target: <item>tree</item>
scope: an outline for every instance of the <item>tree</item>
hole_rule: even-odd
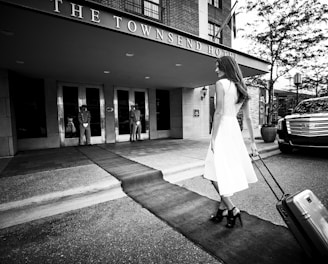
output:
[[[302,89],[311,90],[315,90],[315,94],[317,98],[321,94],[320,91],[325,88],[325,85],[327,85],[328,75],[328,62],[323,62],[325,63],[318,63],[311,65],[306,65],[302,67],[302,71],[307,73],[305,74],[303,78],[302,85]]]
[[[257,18],[252,22],[246,24],[246,27],[252,28],[243,37],[250,39],[255,47],[249,47],[253,54],[265,59],[269,62],[268,98],[267,107],[268,108],[267,125],[272,125],[273,105],[273,88],[276,81],[281,77],[297,66],[303,61],[310,61],[314,56],[311,51],[320,43],[328,38],[328,28],[321,25],[328,23],[328,5],[319,0],[246,0],[246,11],[255,13]]]
[[[322,88],[319,93],[319,96],[328,96],[328,87],[324,87],[326,88]]]
[[[303,73],[302,89],[305,89],[311,91],[315,90],[316,97],[325,95],[328,83],[328,55],[324,53],[328,49],[328,45],[324,45],[322,49],[315,51],[316,57],[308,61],[302,61],[298,67],[299,71]]]

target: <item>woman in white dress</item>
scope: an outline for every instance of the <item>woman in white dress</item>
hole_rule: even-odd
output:
[[[237,217],[242,225],[240,210],[232,202],[231,197],[234,193],[248,188],[248,184],[256,182],[257,178],[255,173],[247,150],[243,138],[237,118],[237,114],[242,107],[245,119],[250,136],[252,155],[256,156],[258,153],[255,143],[249,108],[249,97],[240,68],[234,59],[228,55],[217,59],[215,72],[218,74],[218,80],[215,87],[216,103],[216,107],[213,118],[213,122],[210,146],[205,161],[205,168],[204,177],[211,180],[220,197],[219,207],[217,213],[211,217],[211,221],[220,222],[227,216],[227,222],[226,227],[231,228],[235,226]]]

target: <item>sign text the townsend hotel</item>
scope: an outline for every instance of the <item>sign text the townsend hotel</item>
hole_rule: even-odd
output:
[[[161,29],[151,25],[143,23],[117,15],[109,13],[108,10],[102,11],[71,2],[62,0],[49,0],[52,4],[52,11],[59,15],[81,20],[85,22],[96,24],[100,26],[125,33],[131,34],[140,37],[149,39],[167,44],[205,54],[210,56],[217,57],[227,55],[235,57],[234,53],[191,38],[183,36],[177,33],[170,32],[169,30]]]

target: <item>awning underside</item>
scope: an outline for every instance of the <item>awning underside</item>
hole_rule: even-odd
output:
[[[72,20],[6,5],[0,3],[0,68],[7,69],[38,77],[47,78],[63,81],[100,84],[105,83],[116,86],[142,88],[175,88],[179,87],[194,88],[215,83],[217,77],[214,71],[215,63],[215,58],[180,48],[141,38],[90,25]],[[247,58],[245,65],[240,65],[245,76],[262,74],[265,72],[259,67],[252,67],[252,59],[256,63],[255,59]],[[125,56],[128,53],[134,53],[132,57]],[[106,74],[105,70],[111,72]]]

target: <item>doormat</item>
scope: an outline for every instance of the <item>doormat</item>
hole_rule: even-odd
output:
[[[285,227],[276,225],[242,211],[243,228],[239,225],[232,229],[226,228],[224,223],[217,224],[209,221],[209,217],[217,208],[217,202],[179,186],[165,181],[161,171],[149,167],[125,158],[114,153],[104,147],[91,146],[78,149],[96,164],[121,181],[123,190],[131,198],[203,249],[224,263],[231,264],[257,263],[262,264],[284,264],[298,264],[308,262],[305,255],[290,232]]]

